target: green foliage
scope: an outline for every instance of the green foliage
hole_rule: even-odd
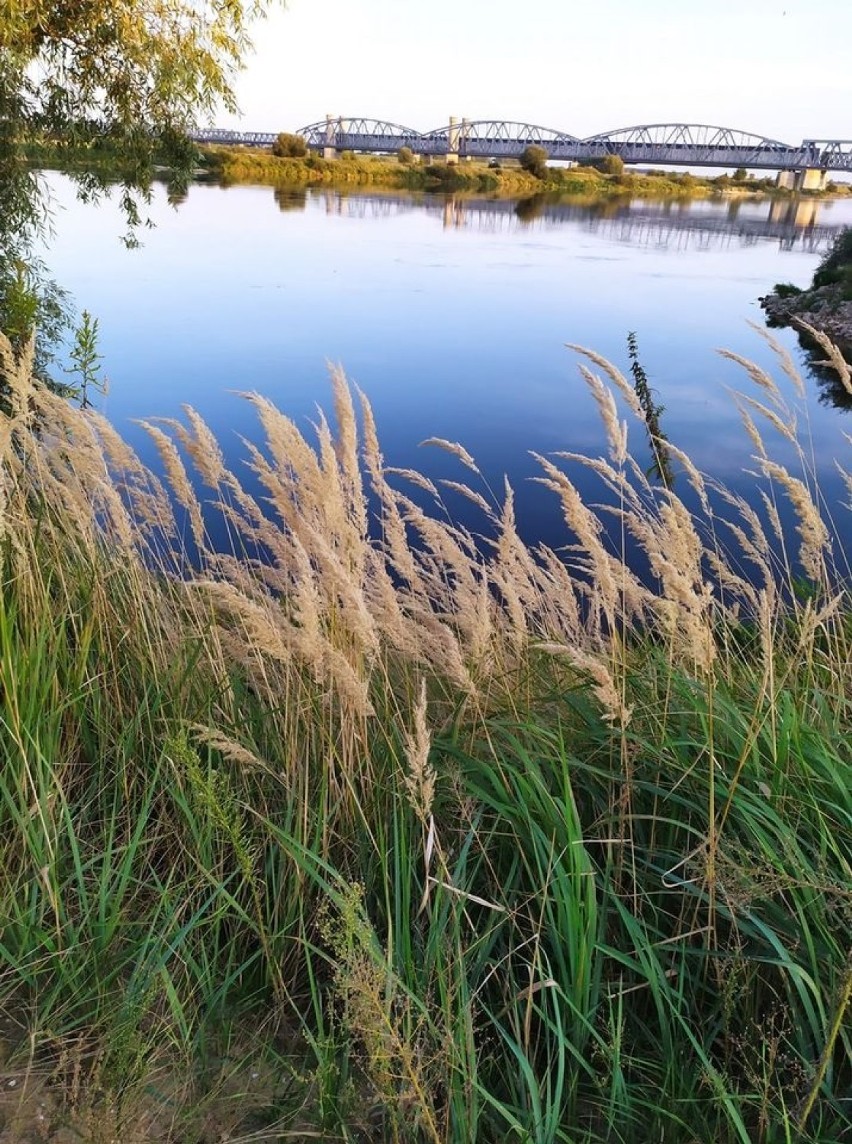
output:
[[[0,257],[0,329],[5,330],[15,352],[20,354],[32,337],[35,341],[34,377],[61,395],[67,393],[66,385],[56,379],[53,367],[64,340],[72,326],[72,313],[67,294],[48,276],[42,263],[34,259],[27,260],[8,252]],[[0,366],[0,413],[7,410],[8,386]]]
[[[397,156],[398,160],[402,165],[410,166],[414,161],[414,152],[409,148],[404,146],[399,149]]]
[[[631,371],[634,381],[634,389],[645,418],[645,425],[652,452],[653,459],[650,472],[657,476],[667,490],[673,487],[674,478],[666,434],[661,430],[660,420],[665,407],[655,402],[645,371],[639,358],[637,338],[634,332],[629,332],[627,336],[628,353]]]
[[[604,174],[618,176],[624,172],[624,162],[620,155],[614,154],[609,154],[602,159],[597,165],[599,170]]]
[[[846,226],[836,237],[831,247],[822,258],[813,278],[813,288],[840,283],[843,279],[845,271],[852,263],[852,228]]]
[[[23,162],[27,146],[48,143],[60,149],[108,145],[120,151],[124,160],[125,206],[130,224],[138,223],[138,200],[132,191],[145,192],[158,157],[188,178],[198,154],[184,134],[199,119],[222,107],[236,109],[230,79],[250,46],[247,29],[250,18],[265,11],[266,2],[171,0],[105,0],[69,3],[58,0],[22,0],[2,7],[0,23],[0,226],[13,235],[38,224],[41,208],[38,183],[27,173]],[[81,178],[82,189],[89,194],[103,189],[107,181],[91,176]]]
[[[733,173],[732,178],[734,182],[745,182],[748,178],[748,171],[743,167],[738,167]]]
[[[801,288],[790,282],[784,282],[782,283],[776,283],[771,292],[781,298],[793,297],[802,293]]]
[[[272,154],[280,158],[304,158],[308,153],[307,144],[302,136],[290,133],[279,133],[272,147]]]
[[[519,161],[522,169],[538,178],[544,178],[547,172],[547,167],[548,153],[544,148],[537,145],[531,144],[526,147],[522,153]]]
[[[98,350],[98,320],[87,311],[83,310],[81,320],[74,334],[74,340],[69,352],[71,366],[65,371],[75,380],[67,386],[67,395],[74,398],[83,409],[91,405],[90,392],[95,391],[103,395],[107,393],[107,382],[101,371],[102,358]]]

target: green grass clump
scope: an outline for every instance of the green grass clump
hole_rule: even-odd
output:
[[[711,487],[672,444],[673,485],[656,488],[630,460],[614,397],[595,373],[585,373],[609,434],[610,459],[589,462],[611,491],[614,513],[647,556],[649,577],[640,582],[574,489],[569,468],[542,457],[542,482],[561,499],[572,562],[520,542],[511,497],[448,482],[481,509],[488,550],[444,514],[442,488],[384,467],[370,407],[334,374],[336,433],[321,419],[315,445],[266,400],[252,397],[265,440],[250,456],[265,503],[229,469],[208,427],[190,410],[184,425],[150,426],[167,484],[143,467],[109,424],[32,384],[32,359],[0,340],[11,411],[4,421],[0,609],[0,1017],[5,1072],[0,1115],[12,1133],[72,1131],[86,1139],[196,1141],[304,1138],[449,1142],[838,1142],[850,1134],[852,851],[852,621],[842,562],[833,563],[806,453],[796,475],[771,460],[749,394],[739,398],[761,464],[768,516]],[[798,403],[749,362],[770,426],[791,423]],[[771,537],[779,497],[794,503],[798,532],[783,546]],[[634,389],[611,364],[586,354],[635,413]],[[457,443],[433,441],[473,473],[477,463]],[[233,540],[227,553],[207,537],[216,516]]]

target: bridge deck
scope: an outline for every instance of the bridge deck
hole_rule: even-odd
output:
[[[797,146],[730,129],[688,124],[667,124],[632,127],[581,139],[565,133],[533,125],[497,121],[455,122],[431,132],[420,132],[384,121],[348,118],[331,119],[306,126],[298,132],[312,149],[349,150],[370,153],[396,153],[404,146],[421,155],[490,158],[518,158],[531,143],[543,147],[552,161],[591,162],[617,154],[627,164],[728,167],[799,171],[809,169],[852,171],[852,140],[805,140]],[[271,146],[277,136],[273,133],[209,129],[192,135],[199,142],[265,147]]]

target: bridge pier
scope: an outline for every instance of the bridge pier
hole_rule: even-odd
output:
[[[459,161],[460,137],[461,134],[457,118],[451,115],[449,122],[448,141],[448,151],[446,157],[446,162],[448,166],[453,165],[457,165]]]
[[[326,119],[325,145],[323,148],[323,159],[330,160],[336,159],[337,155],[337,150],[334,145],[335,131],[335,120],[331,115],[327,114]]]
[[[777,185],[782,188],[795,191],[825,191],[827,180],[827,170],[818,168],[806,168],[798,170],[789,170],[780,172],[777,178]]]
[[[827,179],[827,170],[810,168],[797,173],[798,183],[796,190],[812,190],[821,191],[825,190]]]

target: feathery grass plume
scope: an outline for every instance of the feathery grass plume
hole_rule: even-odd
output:
[[[493,507],[489,504],[481,494],[472,489],[464,483],[442,478],[439,482],[441,486],[445,487],[457,493],[468,500],[478,508],[486,517],[490,522],[495,520]]]
[[[804,330],[821,348],[827,354],[827,360],[816,364],[834,370],[845,390],[852,396],[852,366],[848,363],[840,350],[827,335],[800,319],[794,319],[796,326]]]
[[[384,549],[393,568],[412,591],[419,592],[419,572],[408,542],[396,492],[389,487],[384,475],[384,463],[379,444],[374,415],[370,404],[365,394],[358,390],[363,428],[363,455],[373,490],[381,506],[380,520]]]
[[[846,487],[850,500],[846,507],[852,511],[852,474],[847,470],[835,459],[835,465]]]
[[[442,438],[436,437],[430,437],[420,442],[420,447],[433,446],[443,450],[456,457],[459,461],[478,475],[482,475],[473,457],[460,443],[452,442]]]
[[[738,409],[742,412],[742,403],[746,404],[756,411],[768,421],[778,433],[782,437],[793,445],[797,445],[798,439],[796,420],[795,415],[784,406],[785,417],[781,416],[759,401],[744,394],[736,394],[734,399]]]
[[[359,459],[357,423],[351,391],[342,367],[338,365],[330,367],[332,389],[337,427],[337,452],[348,503],[354,518],[355,532],[363,538],[367,532],[367,515]]]
[[[720,517],[719,522],[723,527],[730,531],[737,541],[740,551],[737,555],[737,562],[740,563],[740,554],[753,564],[756,570],[760,572],[765,586],[773,581],[772,562],[772,551],[761,521],[755,509],[742,497],[729,491],[715,481],[712,486],[717,495],[726,503],[737,510],[737,515],[747,528],[744,528],[734,520],[727,517]]]
[[[768,494],[765,489],[758,489],[758,493],[764,506],[771,527],[776,538],[783,543],[784,539],[784,532],[777,506],[773,497]]]
[[[34,378],[35,346],[35,331],[32,332],[18,354],[5,334],[0,330],[0,377],[9,390],[5,398],[8,404],[7,418],[13,423],[27,414],[30,406],[30,400],[36,389]]]
[[[440,494],[434,483],[427,477],[415,470],[390,466],[383,469],[386,474],[397,476],[413,484],[429,494],[439,501],[440,499]]]
[[[291,649],[284,637],[281,625],[277,622],[272,600],[265,604],[247,597],[229,582],[197,579],[188,582],[187,590],[201,594],[214,607],[219,618],[229,626],[235,624],[240,628],[250,653],[263,655],[280,662],[288,662],[292,653]]]
[[[774,585],[770,583],[758,592],[756,616],[762,654],[763,663],[767,679],[771,680],[774,675],[777,618],[776,614]]]
[[[805,385],[800,372],[787,348],[764,326],[749,319],[748,324],[769,346],[778,360],[783,371],[792,384],[796,394],[800,399],[804,400],[806,396]]]
[[[211,489],[218,490],[227,477],[223,454],[217,438],[201,416],[192,406],[185,403],[182,407],[184,415],[189,423],[189,428],[177,419],[169,418],[158,418],[158,423],[170,429],[179,440],[204,484]]]
[[[510,624],[511,639],[517,648],[526,640],[528,629],[528,609],[531,615],[539,612],[538,591],[529,592],[535,582],[535,567],[517,533],[514,506],[514,493],[508,479],[504,479],[505,495],[496,548],[496,558],[490,569],[491,579],[501,596]]]
[[[555,656],[565,657],[577,668],[591,678],[593,691],[604,711],[604,718],[617,724],[622,729],[626,728],[633,715],[633,709],[625,705],[616,682],[609,668],[599,657],[580,648],[552,642],[543,642],[537,645],[538,649]]]
[[[206,531],[200,506],[179,453],[172,439],[158,426],[149,421],[142,420],[138,423],[146,431],[153,441],[162,462],[168,484],[178,502],[186,511],[189,519],[194,542],[199,553],[203,552],[206,546]]]
[[[765,459],[768,455],[764,442],[755,422],[742,403],[734,398],[739,415],[747,434],[755,449],[757,457]]]
[[[567,348],[587,358],[604,371],[617,388],[636,417],[644,424],[645,418],[644,412],[633,387],[617,367],[607,359],[591,350],[576,344],[566,343]]]
[[[533,452],[532,455],[548,476],[532,478],[537,482],[554,491],[559,497],[566,522],[577,538],[588,559],[586,569],[600,593],[600,600],[611,631],[615,630],[616,618],[619,612],[620,586],[622,567],[619,561],[608,554],[601,539],[603,530],[600,522],[584,503],[576,487],[564,473],[543,456]]]
[[[358,507],[363,511],[354,511],[351,491],[347,486],[338,456],[338,448],[324,414],[320,410],[318,422],[315,427],[319,443],[321,470],[324,479],[322,496],[313,495],[316,502],[316,519],[332,549],[338,553],[356,577],[360,577],[363,550],[366,531],[366,518],[362,502]],[[361,500],[359,484],[355,499]]]
[[[718,348],[717,352],[720,356],[741,366],[756,385],[763,390],[781,407],[785,407],[783,397],[774,379],[762,368],[750,360],[732,351]]]
[[[405,748],[408,768],[404,775],[404,782],[410,803],[421,822],[426,824],[432,812],[437,778],[435,770],[429,761],[431,737],[427,721],[427,704],[426,681],[424,676],[420,682],[417,701],[413,714],[413,726],[405,735]]]
[[[636,511],[641,511],[642,501],[640,494],[629,481],[627,476],[624,472],[614,469],[610,463],[600,458],[592,458],[578,453],[562,450],[554,451],[551,455],[560,459],[579,464],[599,476],[609,491],[613,493],[618,503],[623,504]],[[643,480],[639,485],[644,490],[648,488],[647,482]]]
[[[193,724],[190,729],[195,739],[218,753],[224,758],[241,766],[251,768],[263,768],[266,764],[254,753],[231,737],[214,728],[206,727],[199,724]]]
[[[126,558],[133,559],[136,543],[134,522],[120,496],[105,460],[98,422],[88,409],[83,417],[64,399],[40,387],[32,399],[41,448],[32,454],[34,463],[39,467],[43,480],[42,493],[56,504],[67,501],[67,508],[53,518],[56,523],[68,516],[68,509],[74,504],[79,540],[85,535],[87,547],[92,548],[101,533],[109,537],[111,544],[121,548]]]
[[[768,459],[762,459],[760,463],[765,474],[780,483],[795,511],[797,518],[796,530],[800,537],[799,560],[807,576],[816,583],[822,583],[825,557],[831,546],[831,539],[827,528],[805,484],[790,474],[784,466]]]
[[[611,459],[615,465],[623,465],[627,457],[627,423],[619,421],[615,400],[612,393],[597,375],[581,363],[579,370],[589,388],[598,408],[608,439]]]
[[[539,582],[543,584],[541,596],[543,602],[544,630],[557,634],[562,639],[572,643],[580,638],[583,626],[582,622],[579,596],[580,588],[563,561],[553,549],[545,545],[540,545],[537,551],[544,565],[544,574]]]

